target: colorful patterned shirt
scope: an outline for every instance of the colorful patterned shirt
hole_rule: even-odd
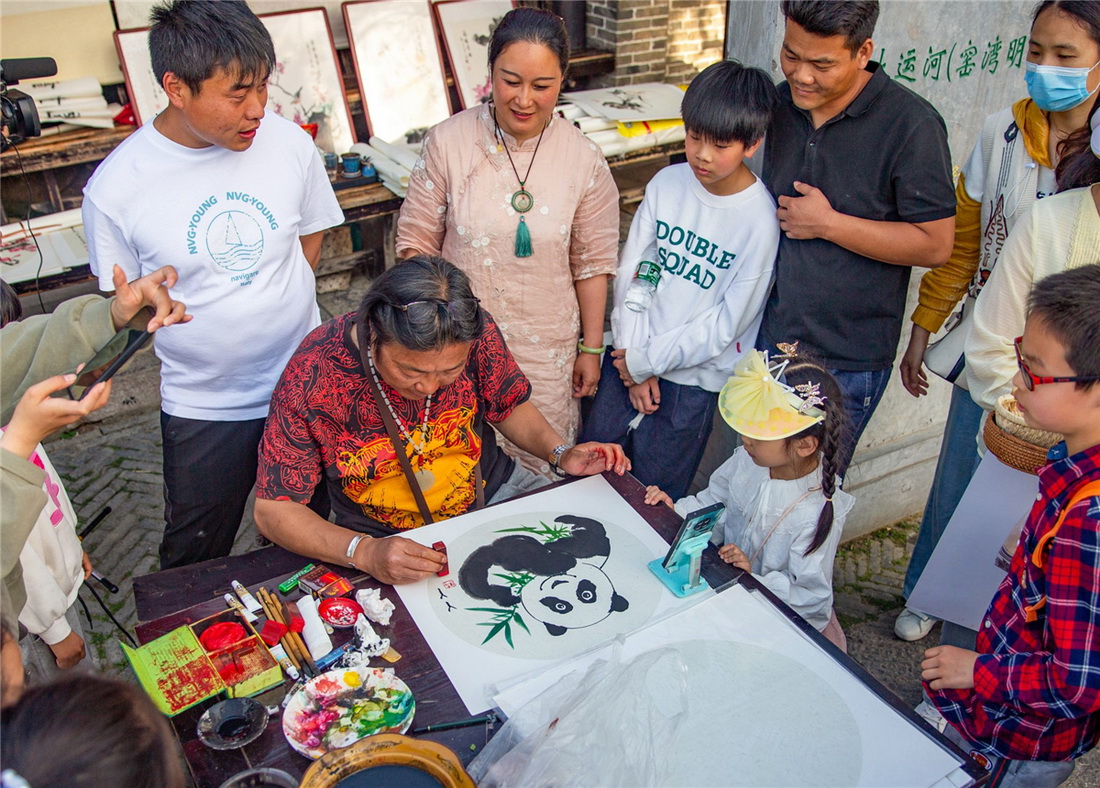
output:
[[[305,338],[282,374],[271,401],[271,410],[260,446],[257,497],[308,504],[318,484],[326,479],[338,525],[380,536],[417,527],[424,524],[387,432],[350,332],[355,330],[355,313],[349,313],[324,323]],[[485,446],[474,425],[479,415],[492,424],[501,422],[530,396],[530,386],[508,349],[492,318],[486,314],[485,331],[471,345],[464,372],[453,382],[433,394],[426,428],[424,424],[425,401],[406,400],[383,380],[379,384],[412,438],[411,445],[424,447],[420,453],[404,444],[414,473],[429,480],[424,499],[436,520],[464,514],[475,500],[474,467],[492,439],[485,434]]]
[[[1078,758],[1094,746],[1100,734],[1100,496],[1088,497],[1072,506],[1039,566],[1031,560],[1040,538],[1050,531],[1076,488],[1100,477],[1100,445],[1050,462],[1039,471],[1039,494],[1027,520],[1009,570],[992,600],[978,634],[973,690],[928,690],[940,712],[984,755],[1006,759],[1055,761]]]

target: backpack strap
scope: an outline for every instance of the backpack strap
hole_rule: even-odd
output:
[[[1067,503],[1063,508],[1052,528],[1040,538],[1032,554],[1032,563],[1037,567],[1042,568],[1045,558],[1045,551],[1054,539],[1069,511],[1077,504],[1087,498],[1100,495],[1100,478],[1085,483],[1074,489]]]
[[[1031,556],[1032,563],[1038,568],[1042,568],[1046,557],[1046,548],[1050,547],[1057,533],[1064,521],[1069,511],[1081,501],[1094,496],[1100,496],[1100,478],[1083,484],[1074,489],[1052,528],[1040,538]],[[1034,623],[1038,617],[1038,612],[1047,604],[1047,595],[1044,594],[1035,604],[1025,606],[1025,622]]]

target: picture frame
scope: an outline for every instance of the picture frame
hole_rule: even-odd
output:
[[[347,30],[365,118],[371,134],[393,144],[415,143],[418,130],[430,127],[450,116],[452,109],[449,101],[442,54],[439,47],[430,3],[426,0],[363,0],[343,3],[344,22]]]
[[[491,80],[488,67],[488,46],[495,26],[504,15],[515,7],[513,0],[440,0],[432,5],[438,30],[442,39],[462,110],[489,101],[491,96]]]
[[[324,150],[339,153],[347,151],[356,139],[327,15],[324,8],[313,8],[259,15],[273,40],[277,61],[269,80],[267,109],[299,124],[317,123],[316,143]],[[153,71],[148,48],[148,28],[115,31],[114,37],[133,110],[139,125],[148,122],[167,106],[168,100]]]
[[[142,28],[149,26],[151,10],[164,0],[109,0],[119,30]],[[327,11],[335,45],[339,48],[348,47],[348,40],[343,25],[342,0],[311,0],[310,6],[324,7]],[[261,15],[283,11],[299,9],[305,5],[302,0],[249,0],[248,5],[254,13]]]
[[[276,68],[268,83],[268,109],[299,124],[317,123],[319,128],[315,141],[325,151],[340,153],[348,151],[357,138],[352,121],[327,13],[322,7],[259,15],[272,37],[277,59]]]
[[[148,27],[115,31],[113,36],[132,109],[139,126],[152,119],[169,104],[167,98],[153,70],[148,45]]]

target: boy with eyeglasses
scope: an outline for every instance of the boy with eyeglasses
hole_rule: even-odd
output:
[[[1048,464],[1039,470],[1039,493],[1027,520],[1009,570],[994,597],[978,631],[977,652],[943,645],[926,650],[921,673],[934,703],[952,726],[946,734],[991,768],[994,785],[1056,786],[1069,777],[1076,759],[1092,748],[1100,734],[1100,651],[1094,645],[1100,633],[1100,317],[1100,266],[1088,265],[1048,277],[1034,286],[1024,334],[1015,341],[1019,370],[1015,378],[1017,404],[1029,426],[1065,435],[1065,442],[1051,450]]]

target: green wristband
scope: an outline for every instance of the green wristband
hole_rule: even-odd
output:
[[[606,344],[595,348],[584,345],[582,341],[579,340],[577,344],[578,352],[596,355],[602,354],[606,348]]]

